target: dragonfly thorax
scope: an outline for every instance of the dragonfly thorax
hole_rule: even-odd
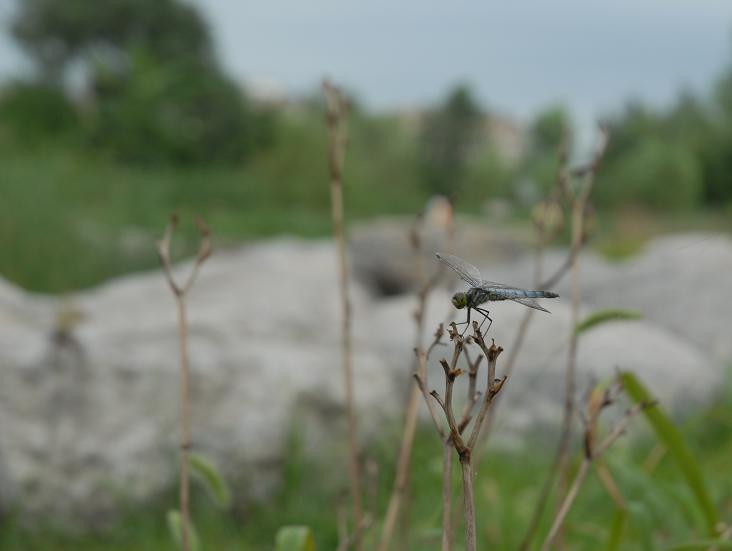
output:
[[[472,287],[466,294],[466,305],[471,308],[474,308],[490,300],[502,300],[494,294],[494,293],[485,289],[477,287]]]

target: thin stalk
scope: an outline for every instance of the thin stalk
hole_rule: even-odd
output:
[[[587,412],[585,416],[584,449],[583,459],[572,483],[560,504],[548,534],[541,547],[541,551],[548,551],[560,535],[563,526],[567,515],[577,496],[580,488],[586,478],[592,464],[600,458],[626,431],[633,418],[646,408],[651,407],[653,403],[640,403],[627,410],[619,422],[611,429],[609,433],[600,443],[596,445],[596,436],[598,429],[598,423],[601,412],[615,402],[617,396],[622,390],[622,386],[618,382],[615,387],[611,387],[600,394],[594,393],[589,396],[587,407]],[[624,501],[620,495],[608,470],[602,479],[619,508],[624,509]]]
[[[452,404],[454,381],[464,372],[456,366],[463,351],[466,340],[458,333],[455,323],[450,324],[449,336],[453,344],[453,354],[450,363],[445,359],[440,360],[445,376],[445,399],[434,389],[429,393],[443,410],[449,430],[449,436],[445,437],[445,433],[437,419],[434,411],[430,408],[438,432],[446,445],[450,443],[460,458],[463,489],[463,510],[465,525],[466,550],[472,551],[476,550],[476,523],[474,491],[473,451],[480,435],[481,429],[494,403],[494,399],[502,389],[506,381],[505,377],[499,380],[495,378],[497,359],[503,349],[493,343],[489,348],[485,343],[477,323],[473,322],[473,334],[469,339],[478,345],[487,361],[487,379],[485,391],[482,395],[475,392],[475,384],[481,357],[473,363],[468,356],[469,369],[468,400],[469,405],[465,408],[460,423],[456,420]],[[444,467],[443,476],[443,506],[447,509],[450,496],[445,489],[450,474]],[[444,528],[450,524],[443,516],[443,547],[449,544],[449,533]],[[426,388],[426,381],[417,374],[414,375],[427,401]],[[463,439],[462,433],[471,421],[473,425],[467,442]],[[480,397],[480,407],[473,421],[472,410]]]
[[[175,298],[177,310],[180,364],[179,389],[180,427],[180,469],[179,492],[181,523],[181,540],[183,551],[189,551],[191,546],[189,472],[189,454],[192,442],[189,388],[190,373],[188,347],[187,296],[197,277],[200,267],[211,254],[211,243],[210,230],[200,218],[196,222],[201,238],[198,253],[188,278],[182,286],[174,280],[170,252],[170,243],[178,222],[177,214],[173,214],[171,220],[161,240],[157,242],[158,252],[167,282]]]
[[[348,432],[349,462],[349,475],[352,501],[354,534],[357,534],[362,524],[363,513],[360,483],[361,477],[358,456],[357,425],[355,405],[352,359],[351,308],[348,290],[349,273],[346,255],[346,248],[344,232],[344,217],[342,172],[346,142],[345,120],[347,109],[346,101],[339,89],[325,81],[323,85],[328,105],[326,119],[329,137],[329,162],[332,222],[337,254],[339,279],[339,290],[341,306],[341,339],[342,365]],[[354,545],[357,551],[362,547],[361,537],[357,536]]]
[[[558,189],[566,195],[571,195],[571,229],[572,233],[570,253],[565,263],[553,277],[549,278],[549,282],[553,283],[556,276],[560,277],[568,267],[571,272],[571,290],[570,337],[565,374],[565,394],[562,426],[552,466],[545,480],[526,533],[520,547],[521,551],[525,551],[529,548],[537,529],[558,474],[566,476],[567,450],[570,442],[574,409],[574,401],[576,373],[577,336],[574,330],[579,320],[580,290],[579,254],[584,241],[586,209],[596,174],[608,142],[608,134],[605,129],[601,129],[599,140],[592,158],[588,164],[571,172],[561,168],[558,180]],[[583,181],[578,193],[572,194],[568,186],[571,176],[581,176]]]
[[[450,551],[452,539],[452,526],[451,522],[452,516],[452,476],[453,454],[453,445],[450,437],[443,439],[443,458],[442,463],[443,467],[442,492],[442,502],[443,506],[442,517],[442,542],[441,551]]]
[[[180,424],[181,428],[180,451],[180,482],[179,494],[181,514],[181,531],[183,551],[190,551],[190,526],[189,473],[189,454],[191,443],[191,433],[189,387],[189,362],[187,346],[188,337],[186,307],[182,296],[176,294],[176,300],[178,315],[178,328],[180,352],[180,375],[179,379],[180,403]]]
[[[477,551],[476,532],[475,501],[474,494],[474,477],[472,461],[472,456],[469,449],[466,452],[460,455],[460,461],[462,474],[463,488],[463,502],[465,526],[466,551]]]
[[[560,530],[569,511],[578,493],[580,487],[584,481],[588,473],[590,464],[590,459],[584,458],[572,484],[568,492],[564,498],[559,508],[558,512],[547,537],[541,547],[541,551],[548,551],[553,543]]]

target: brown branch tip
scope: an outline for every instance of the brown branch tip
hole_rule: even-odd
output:
[[[194,283],[200,266],[212,255],[212,248],[211,231],[209,227],[201,217],[196,218],[195,223],[201,236],[199,247],[192,269],[184,285],[180,285],[173,277],[173,269],[171,261],[171,244],[173,236],[179,224],[179,216],[177,212],[173,212],[170,217],[170,221],[165,230],[162,238],[156,242],[156,246],[166,279],[173,293],[179,297],[185,295]]]

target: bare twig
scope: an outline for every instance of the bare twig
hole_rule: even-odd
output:
[[[345,551],[355,546],[357,542],[362,541],[365,534],[371,527],[373,523],[373,518],[370,512],[366,512],[363,517],[360,525],[357,526],[353,533],[344,537],[340,542],[335,551]]]
[[[637,404],[627,410],[620,421],[614,426],[605,438],[596,444],[596,438],[600,414],[605,408],[613,403],[622,388],[619,382],[603,392],[597,389],[590,395],[587,407],[583,460],[573,481],[559,507],[549,532],[541,547],[541,551],[548,551],[554,542],[579,491],[589,471],[590,467],[620,436],[624,434],[632,419],[642,411],[655,404],[645,402]],[[624,508],[624,503],[613,483],[611,494],[619,505]]]
[[[608,142],[608,132],[602,127],[592,159],[585,166],[567,173],[566,166],[560,169],[558,188],[571,200],[572,239],[570,253],[566,263],[547,281],[552,284],[555,277],[561,277],[567,269],[571,269],[572,279],[572,289],[570,323],[570,338],[565,375],[565,396],[563,420],[554,460],[548,476],[544,483],[527,531],[520,547],[522,551],[528,549],[534,536],[555,481],[558,474],[566,472],[567,450],[571,438],[572,424],[574,413],[574,402],[576,371],[577,341],[578,336],[574,329],[579,320],[580,286],[578,256],[585,239],[585,222],[588,199],[593,186],[595,176]],[[570,176],[582,175],[583,181],[578,192],[571,191]]]
[[[179,393],[181,434],[180,439],[180,456],[181,460],[179,490],[181,522],[181,538],[183,550],[189,551],[191,544],[189,482],[189,453],[191,446],[191,432],[189,386],[189,370],[187,308],[187,295],[196,280],[200,267],[212,252],[210,230],[201,219],[195,220],[201,235],[199,249],[191,271],[183,285],[179,285],[174,279],[170,253],[170,244],[178,222],[177,214],[173,214],[162,238],[156,244],[166,280],[175,298],[177,307],[180,363]]]
[[[429,294],[438,281],[442,271],[442,265],[428,278],[425,271],[422,237],[422,231],[423,214],[419,214],[416,219],[410,233],[410,239],[416,258],[416,268],[419,287],[417,295],[418,303],[414,316],[416,325],[415,342],[415,349],[417,356],[417,384],[410,386],[410,392],[406,408],[404,425],[397,463],[396,474],[385,517],[378,549],[382,551],[387,551],[390,545],[402,505],[409,478],[412,452],[417,423],[419,398],[420,393],[424,392],[420,385],[420,377],[426,377],[427,361],[427,356],[422,349],[423,345],[425,316]],[[434,410],[429,411],[434,415]],[[449,229],[450,235],[453,230]]]
[[[345,243],[342,175],[347,139],[346,121],[348,105],[342,91],[326,80],[323,85],[327,105],[326,118],[329,141],[328,157],[329,161],[330,185],[333,228],[338,260],[342,323],[341,336],[342,360],[348,430],[349,456],[349,473],[352,503],[354,532],[357,536],[354,546],[358,550],[362,549],[359,528],[363,523],[361,488],[361,479],[358,455],[357,423],[355,411],[352,359],[351,308],[348,290],[348,281],[349,277]]]
[[[576,381],[576,374],[578,335],[575,328],[579,322],[579,311],[581,296],[579,262],[575,255],[571,264],[571,303],[570,324],[569,328],[570,338],[565,376],[565,396],[564,413],[557,455],[557,472],[562,478],[566,478],[567,473],[568,449],[571,437],[575,407],[574,400]],[[586,167],[575,170],[575,174],[581,175],[583,181],[578,191],[574,193],[572,201],[572,249],[578,249],[581,245],[584,233],[585,215],[588,199],[594,183],[594,177],[607,144],[607,133],[602,129],[593,157]]]
[[[450,551],[452,543],[452,476],[453,454],[453,446],[451,437],[443,437],[442,464],[443,465],[442,492],[442,530],[441,551]]]
[[[447,423],[449,433],[447,437],[438,420],[433,417],[437,430],[445,444],[450,443],[457,453],[461,464],[463,488],[463,508],[465,523],[466,551],[476,551],[476,521],[474,491],[473,450],[478,440],[482,426],[494,402],[495,396],[500,392],[506,379],[496,379],[495,375],[497,358],[503,350],[494,343],[489,347],[485,343],[478,324],[473,322],[473,334],[468,340],[477,344],[487,360],[488,373],[485,391],[480,397],[475,390],[477,375],[481,360],[468,360],[469,369],[468,398],[460,423],[456,419],[453,406],[454,382],[464,372],[456,366],[465,349],[466,340],[458,333],[455,323],[450,324],[449,335],[453,345],[453,354],[449,363],[446,359],[440,360],[445,376],[445,394],[444,399],[435,389],[429,393],[442,409]],[[450,506],[449,493],[446,489],[448,482],[443,478],[443,550],[449,545],[450,521],[444,521],[445,512]],[[474,403],[479,401],[480,405],[467,442],[463,438],[462,434],[470,422]],[[419,384],[427,401],[425,380],[417,376]],[[450,477],[450,471],[444,471],[444,477]]]
[[[608,467],[602,458],[599,458],[595,463],[595,469],[600,479],[608,493],[611,497],[618,508],[624,510],[627,508],[626,503]]]
[[[430,354],[436,345],[440,343],[444,333],[444,329],[441,323],[434,335],[434,340],[430,347],[425,352],[419,349],[415,349],[415,354],[417,355],[419,364],[418,370],[413,375],[418,388],[422,394],[428,407],[431,417],[440,436],[444,437],[445,434],[439,419],[439,416],[434,406],[433,402],[429,399],[429,395],[427,379],[427,365]]]

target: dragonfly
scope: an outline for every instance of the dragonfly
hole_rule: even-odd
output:
[[[558,298],[558,294],[550,291],[534,290],[528,290],[485,280],[481,276],[480,272],[475,266],[456,256],[448,254],[436,253],[437,258],[457,273],[459,277],[470,285],[468,292],[458,292],[453,295],[452,302],[455,308],[462,309],[467,308],[467,320],[455,325],[466,325],[466,331],[470,324],[470,318],[472,309],[484,317],[482,324],[487,320],[489,321],[489,330],[493,320],[489,317],[489,311],[481,306],[490,301],[499,301],[510,300],[535,309],[549,313],[547,309],[543,308],[535,299],[540,298]]]

